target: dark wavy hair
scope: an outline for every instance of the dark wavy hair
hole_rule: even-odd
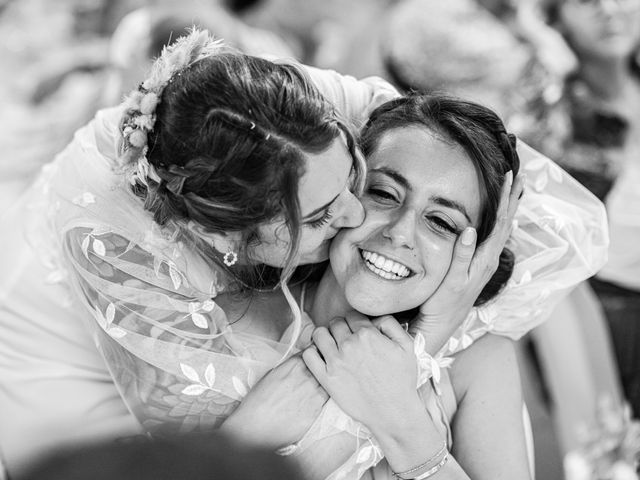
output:
[[[157,120],[149,138],[148,158],[161,179],[159,183],[150,180],[148,188],[137,186],[137,192],[145,201],[145,206],[161,226],[171,221],[186,223],[192,221],[208,233],[241,232],[243,241],[242,249],[259,242],[258,226],[282,217],[290,233],[291,243],[284,269],[273,269],[264,265],[244,266],[236,265],[228,270],[246,289],[272,288],[287,281],[295,269],[301,226],[301,215],[298,200],[298,183],[305,170],[305,154],[324,152],[343,132],[352,156],[356,156],[356,142],[349,129],[298,66],[281,64],[234,52],[214,55],[200,60],[176,76],[164,90],[156,112]],[[200,248],[223,268],[219,253],[200,242]],[[353,161],[358,174],[358,163]]]
[[[486,240],[495,225],[500,196],[506,173],[511,170],[515,178],[519,169],[519,159],[516,149],[516,137],[506,131],[504,124],[495,112],[479,104],[440,94],[410,94],[385,103],[374,111],[361,134],[360,144],[366,158],[374,152],[384,134],[394,129],[419,126],[426,129],[462,147],[473,163],[481,179],[481,190],[483,197],[480,220],[477,230],[477,246]],[[475,306],[482,305],[498,294],[512,274],[514,259],[512,252],[506,248],[501,253],[497,269],[476,300]]]

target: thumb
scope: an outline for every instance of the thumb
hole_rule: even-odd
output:
[[[396,319],[390,315],[379,317],[372,321],[373,325],[377,328],[387,337],[404,348],[413,349],[413,339]]]

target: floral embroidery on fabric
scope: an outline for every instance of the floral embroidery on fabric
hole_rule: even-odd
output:
[[[215,368],[212,364],[208,364],[204,373],[204,382],[200,380],[200,376],[194,368],[181,362],[180,366],[183,373],[186,377],[194,383],[185,387],[182,391],[183,394],[190,395],[199,395],[203,393],[207,390],[216,391],[213,387],[216,379],[216,372]]]
[[[73,199],[73,203],[82,207],[87,207],[87,206],[95,203],[96,199],[95,195],[90,192],[83,192],[82,194],[78,196]]]
[[[125,336],[127,332],[123,329],[113,324],[115,316],[115,307],[113,303],[109,303],[104,313],[96,306],[95,311],[95,316],[98,323],[111,337],[116,338],[121,338]]]

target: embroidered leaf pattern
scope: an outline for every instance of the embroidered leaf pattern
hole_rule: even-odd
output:
[[[188,379],[194,382],[200,383],[200,378],[198,374],[194,368],[186,364],[180,362],[180,366],[183,373]]]
[[[106,249],[104,243],[100,240],[95,238],[92,244],[93,251],[100,256],[105,256],[106,252]]]
[[[215,305],[215,302],[212,300],[208,300],[202,303],[202,310],[204,310],[206,312],[210,312],[214,309]]]
[[[112,323],[115,317],[115,307],[113,303],[109,303],[105,312],[105,318],[107,323],[110,324]]]
[[[112,337],[118,339],[124,337],[127,333],[125,330],[119,327],[115,326],[110,326],[112,327],[108,328],[107,333]]]
[[[216,372],[214,367],[211,363],[206,367],[205,372],[205,380],[208,386],[212,388],[215,382],[216,376]]]
[[[375,455],[375,453],[374,448],[370,445],[368,445],[364,447],[358,452],[358,454],[355,462],[359,464],[369,462]]]
[[[90,192],[83,192],[82,194],[78,196],[73,199],[73,203],[82,207],[86,207],[90,204],[94,204],[96,200],[94,195]]]
[[[199,395],[203,393],[207,390],[207,387],[203,385],[197,384],[191,384],[193,385],[189,385],[182,390],[182,393],[186,395],[195,396]]]
[[[243,397],[247,395],[248,391],[246,387],[242,381],[237,377],[233,375],[232,379],[232,383],[235,389],[241,397]]]
[[[545,170],[545,172],[542,172],[534,182],[533,187],[536,192],[541,192],[546,186],[548,182],[548,175]]]
[[[208,328],[208,324],[207,320],[205,316],[199,313],[193,313],[191,316],[193,323],[200,328],[204,329]]]

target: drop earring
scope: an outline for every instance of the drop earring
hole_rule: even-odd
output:
[[[238,257],[237,253],[232,250],[230,246],[228,250],[224,255],[223,257],[223,261],[225,265],[230,267],[236,264]]]

